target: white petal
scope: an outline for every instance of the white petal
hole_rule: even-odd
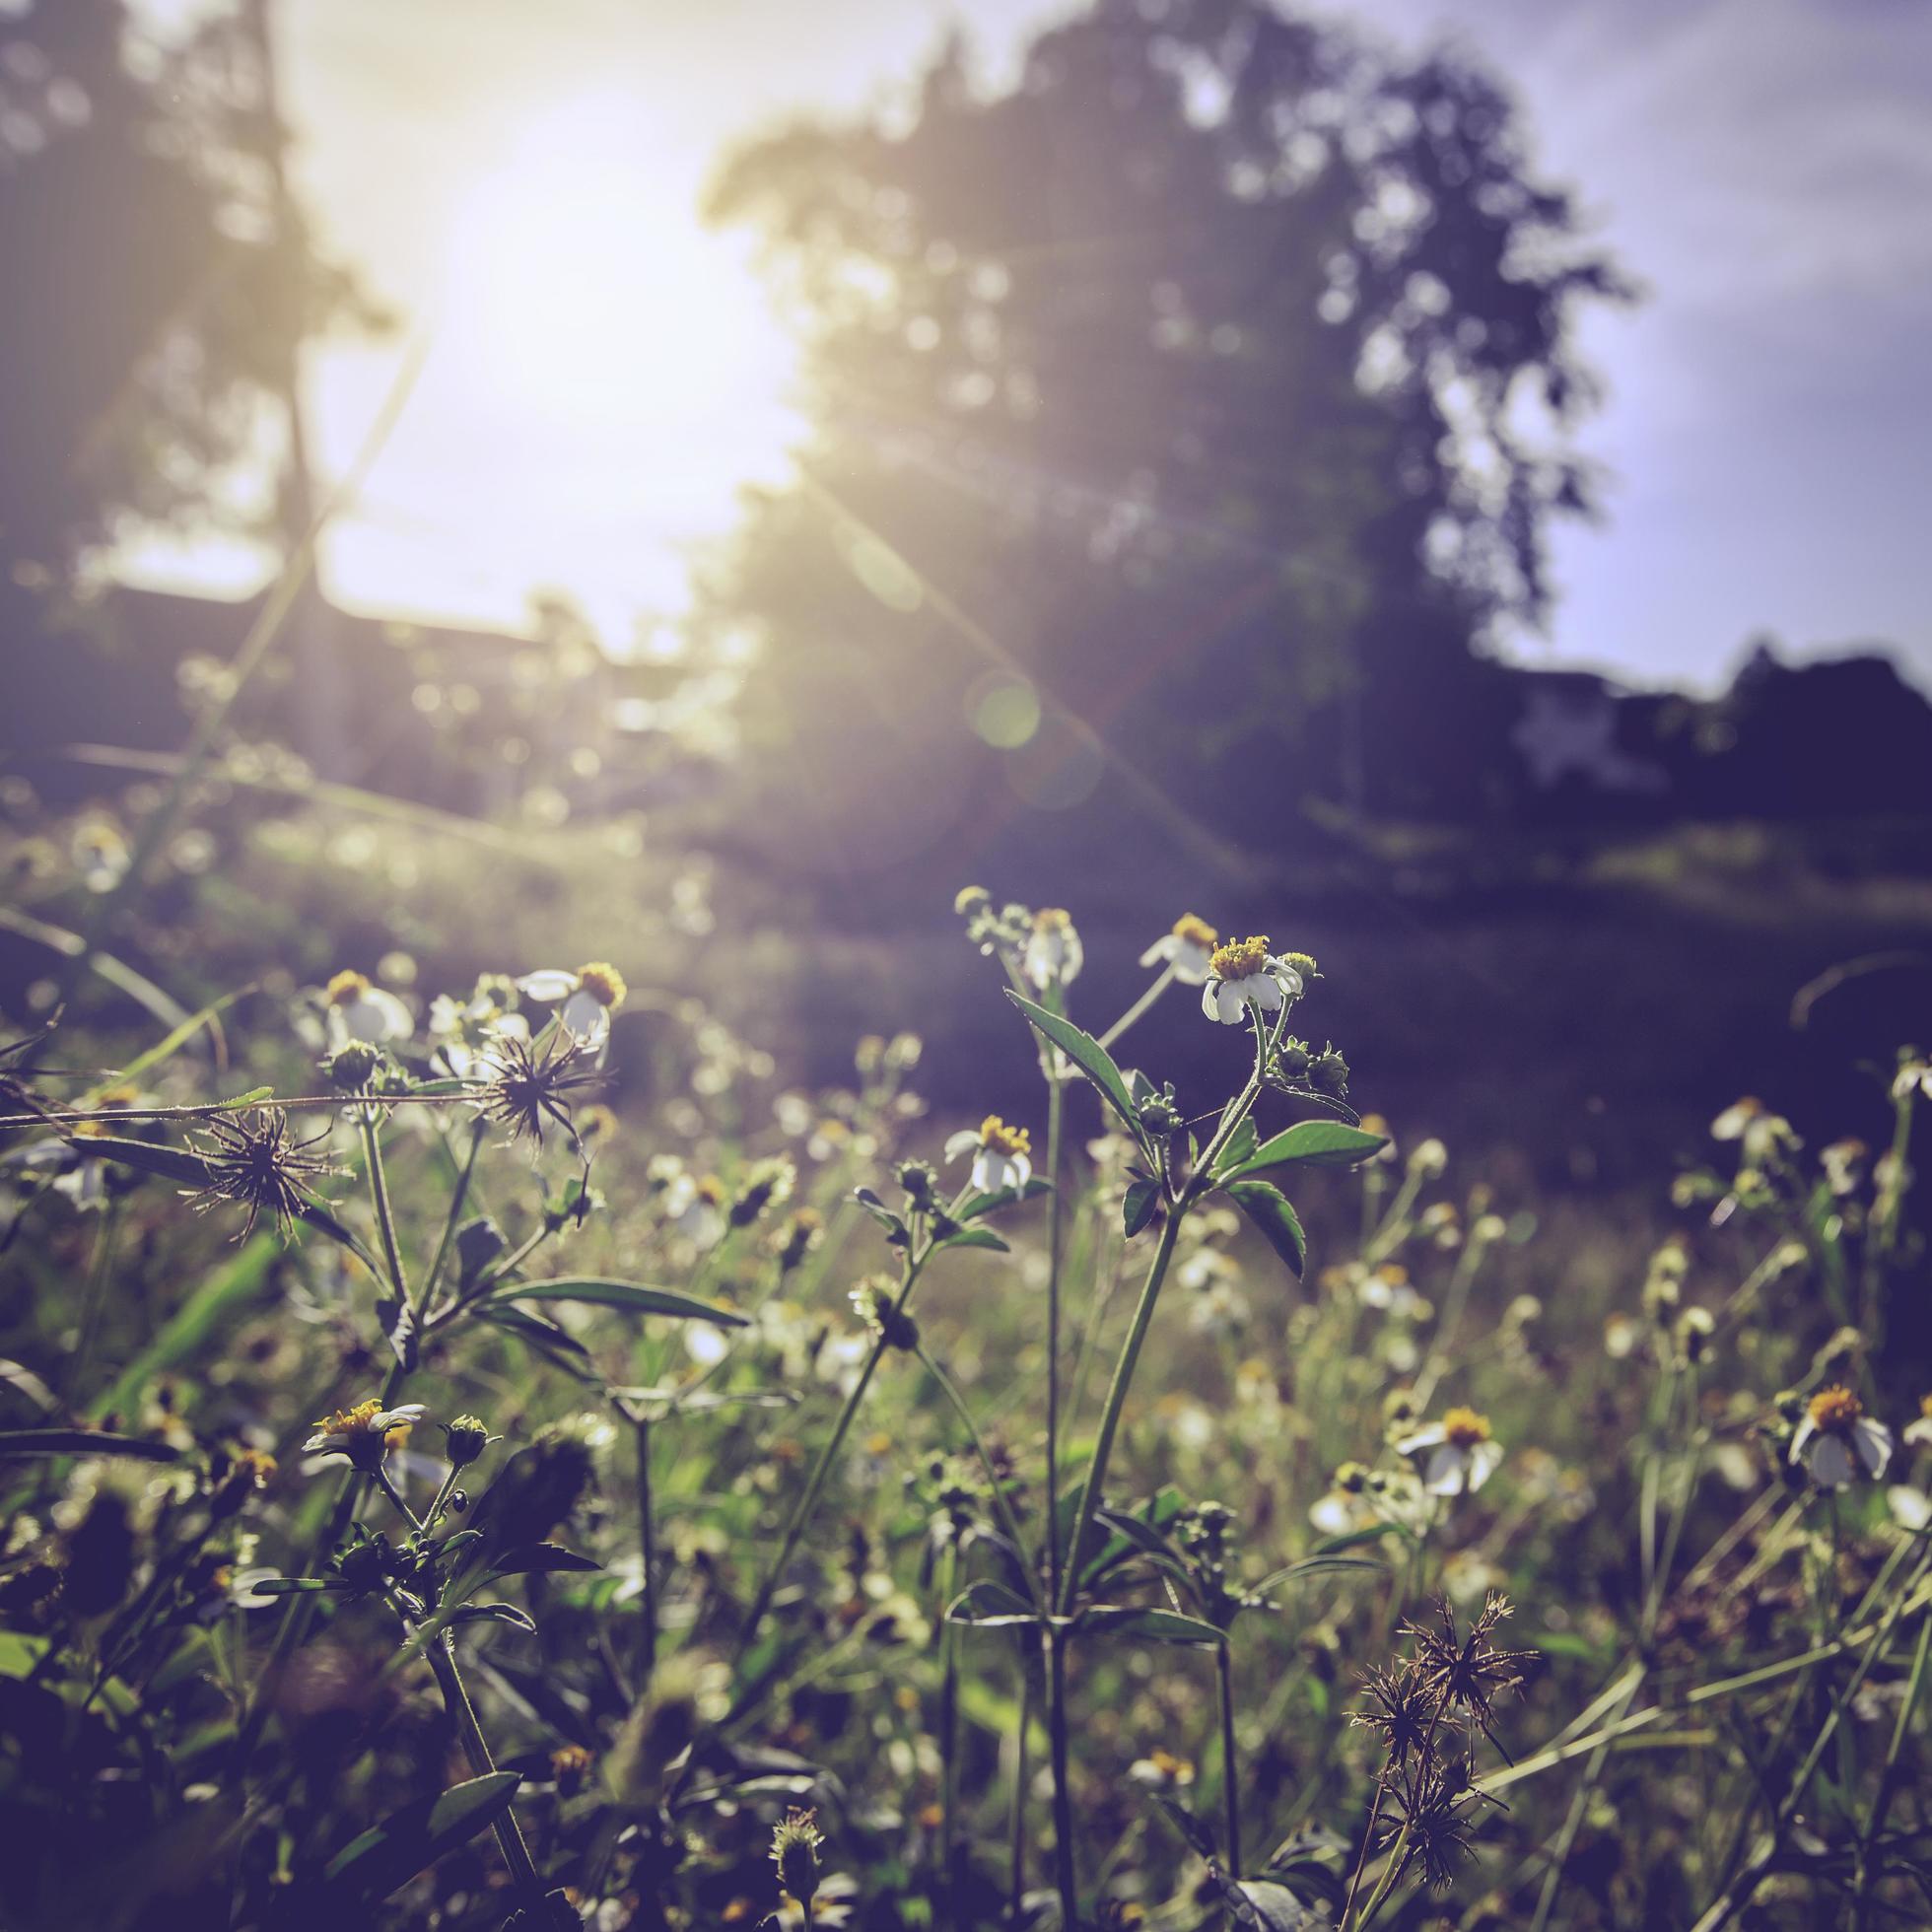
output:
[[[1464,1489],[1468,1453],[1457,1446],[1446,1443],[1434,1451],[1427,1464],[1424,1486],[1428,1492],[1441,1495],[1456,1495]]]
[[[1893,1445],[1891,1431],[1884,1425],[1862,1417],[1852,1428],[1852,1441],[1860,1459],[1875,1480],[1882,1475],[1892,1455]]]
[[[1241,983],[1248,998],[1265,1012],[1277,1012],[1283,1006],[1283,992],[1276,979],[1265,973],[1253,976]]]
[[[1484,1484],[1500,1464],[1503,1452],[1500,1444],[1489,1440],[1475,1446],[1469,1453],[1468,1490],[1473,1493]]]
[[[1856,1473],[1856,1466],[1850,1451],[1843,1440],[1835,1434],[1820,1434],[1815,1439],[1807,1466],[1813,1481],[1820,1488],[1832,1489],[1843,1486],[1852,1481]]]
[[[1434,1448],[1446,1442],[1446,1430],[1441,1423],[1432,1423],[1399,1440],[1395,1445],[1398,1454],[1412,1455],[1424,1448]]]
[[[1304,987],[1301,975],[1293,968],[1276,959],[1270,963],[1270,973],[1288,1000],[1297,1000],[1302,997]]]
[[[1789,1445],[1788,1460],[1795,1464],[1803,1462],[1805,1448],[1817,1431],[1815,1423],[1808,1414],[1795,1430]]]
[[[608,1032],[610,1023],[608,1009],[588,992],[579,990],[570,995],[560,1009],[558,1016],[562,1026],[586,1045],[599,1044]]]
[[[1217,1020],[1221,1017],[1218,1006],[1219,984],[1211,981],[1204,985],[1201,1003],[1204,1014],[1211,1020]]]
[[[1246,1007],[1241,991],[1241,983],[1226,983],[1211,984],[1220,1023],[1239,1026],[1246,1018]]]
[[[577,975],[557,969],[543,969],[524,976],[516,982],[518,991],[533,999],[546,1003],[561,1000],[576,990],[578,985]]]
[[[1169,955],[1177,978],[1186,984],[1199,984],[1205,980],[1209,970],[1210,956],[1208,949],[1186,941],[1176,941],[1174,952]]]
[[[949,1138],[944,1146],[944,1157],[949,1163],[970,1149],[977,1148],[979,1141],[979,1135],[971,1130],[962,1130]]]
[[[999,1191],[999,1183],[996,1177],[996,1155],[990,1150],[982,1149],[975,1158],[971,1172],[972,1185],[980,1193],[993,1193]]]
[[[1180,943],[1174,934],[1168,933],[1158,939],[1140,955],[1138,963],[1143,968],[1150,968],[1157,964],[1175,959],[1177,955],[1176,950]]]
[[[1001,1185],[1023,1191],[1031,1177],[1032,1169],[1029,1155],[1015,1154],[1007,1157],[1005,1177]]]
[[[372,987],[362,1002],[374,1007],[380,1016],[381,1032],[375,1037],[379,1042],[407,1037],[413,1029],[413,1020],[409,1009],[398,997],[382,988]]]

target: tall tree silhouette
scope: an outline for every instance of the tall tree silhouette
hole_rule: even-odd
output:
[[[756,774],[789,806],[768,819],[800,861],[862,866],[1041,839],[1040,810],[1110,804],[1236,842],[1264,839],[1305,797],[1398,808],[1473,804],[1482,746],[1446,737],[1484,733],[1483,641],[1501,620],[1543,612],[1547,518],[1589,507],[1589,481],[1568,434],[1592,395],[1570,342],[1578,303],[1624,293],[1611,266],[1582,242],[1568,198],[1531,179],[1515,115],[1496,83],[1453,53],[1405,64],[1340,29],[1289,19],[1253,0],[1102,0],[1034,42],[1010,92],[976,92],[957,45],[942,53],[899,122],[782,131],[733,156],[715,182],[710,215],[758,227],[776,289],[806,334],[813,426],[799,487],[762,494],[711,586],[713,621],[750,623],[765,645],[752,721]]]
[[[321,263],[277,179],[281,132],[269,100],[255,11],[219,11],[184,40],[163,43],[138,34],[123,0],[41,0],[0,23],[0,330],[8,347],[0,377],[0,586],[14,590],[8,629],[34,621],[17,593],[62,590],[89,550],[111,540],[122,518],[210,521],[267,532],[282,519],[275,490],[227,488],[234,464],[274,451],[295,342],[335,320],[376,321],[346,275]]]

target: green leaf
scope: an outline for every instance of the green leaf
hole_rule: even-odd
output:
[[[935,1244],[935,1250],[958,1248],[972,1248],[1010,1252],[1008,1244],[990,1228],[977,1227],[964,1229],[958,1233],[948,1236]]]
[[[73,1456],[121,1458],[166,1463],[178,1460],[182,1450],[170,1443],[78,1428],[38,1428],[0,1432],[0,1458],[20,1456]]]
[[[615,1307],[637,1314],[708,1321],[722,1327],[747,1326],[747,1317],[728,1308],[677,1290],[634,1282],[594,1277],[563,1277],[514,1286],[489,1296],[489,1305],[529,1301],[569,1301]]]
[[[1043,1177],[1033,1176],[1019,1189],[1008,1188],[971,1196],[962,1204],[954,1216],[959,1221],[969,1221],[1013,1205],[1052,1192],[1052,1184]]]
[[[854,1188],[851,1199],[886,1230],[889,1240],[902,1245],[907,1239],[907,1229],[903,1217],[892,1210],[874,1191],[865,1187]]]
[[[1135,1109],[1124,1075],[1104,1047],[1078,1027],[1007,988],[1006,994],[1047,1040],[1064,1052],[1093,1081],[1142,1147],[1148,1139]]]
[[[1369,1558],[1344,1555],[1314,1554],[1284,1566],[1269,1574],[1254,1586],[1256,1594],[1263,1595],[1284,1583],[1309,1575],[1341,1570],[1358,1570],[1381,1573],[1387,1565]]]
[[[448,1613],[447,1622],[451,1626],[478,1622],[491,1622],[509,1624],[532,1635],[538,1629],[533,1620],[523,1611],[507,1603],[494,1602],[486,1604],[464,1604]]]
[[[496,1771],[457,1785],[433,1797],[413,1802],[359,1836],[330,1862],[323,1875],[332,1901],[374,1904],[506,1813],[521,1777],[518,1771]]]
[[[1306,1237],[1294,1209],[1280,1191],[1265,1181],[1243,1180],[1220,1184],[1298,1278],[1302,1275],[1306,1257]]]
[[[1079,1627],[1113,1635],[1123,1635],[1169,1644],[1218,1646],[1227,1643],[1227,1633],[1206,1621],[1167,1610],[1127,1606],[1091,1605],[1077,1619]]]
[[[993,1579],[982,1579],[971,1584],[948,1605],[945,1614],[947,1622],[984,1627],[1005,1627],[1039,1622],[1035,1608],[1012,1589]]]
[[[1153,1220],[1160,1204],[1160,1183],[1153,1178],[1143,1177],[1131,1182],[1126,1192],[1123,1207],[1123,1230],[1126,1238],[1132,1239],[1144,1230]]]
[[[262,1597],[274,1597],[324,1592],[344,1587],[327,1579],[307,1577],[276,1576],[256,1579],[248,1588],[248,1595]]]
[[[491,1574],[497,1576],[530,1573],[570,1571],[597,1571],[603,1567],[599,1562],[555,1544],[543,1542],[522,1547],[507,1552],[491,1564]]]
[[[1388,1144],[1385,1136],[1367,1133],[1339,1121],[1319,1120],[1298,1122],[1243,1155],[1234,1154],[1232,1144],[1215,1171],[1220,1180],[1237,1179],[1273,1166],[1287,1165],[1347,1167],[1359,1164]]]
[[[1221,1879],[1221,1888],[1234,1921],[1248,1932],[1321,1932],[1331,1924],[1326,1914],[1318,1914],[1286,1888],[1273,1881]]]
[[[1241,1122],[1222,1148],[1217,1164],[1217,1172],[1230,1173],[1247,1161],[1257,1145],[1259,1135],[1258,1126],[1251,1111]]]

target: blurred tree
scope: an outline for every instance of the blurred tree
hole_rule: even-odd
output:
[[[798,858],[844,869],[1039,844],[1041,810],[1113,802],[1196,845],[1276,838],[1298,800],[1401,810],[1479,807],[1484,758],[1506,756],[1507,702],[1480,646],[1499,622],[1543,613],[1545,518],[1589,508],[1589,480],[1567,435],[1591,393],[1570,342],[1578,301],[1625,293],[1607,261],[1581,244],[1569,199],[1531,179],[1514,112],[1494,82],[1449,52],[1408,66],[1341,29],[1287,19],[1255,0],[1104,0],[1034,42],[1009,93],[976,91],[957,44],[935,61],[908,114],[858,128],[803,127],[763,139],[731,158],[714,186],[709,215],[758,226],[775,286],[806,336],[813,428],[798,487],[755,497],[739,541],[711,581],[710,621],[747,625],[765,645],[748,723],[757,778],[790,801],[776,824]]]
[[[0,633],[17,652],[45,625],[44,599],[60,600],[132,520],[288,538],[307,522],[306,480],[293,405],[296,347],[330,323],[380,321],[346,274],[321,262],[281,179],[282,127],[275,111],[261,6],[215,7],[183,36],[164,41],[141,32],[123,0],[36,0],[0,22],[0,334],[7,346],[0,388]]]

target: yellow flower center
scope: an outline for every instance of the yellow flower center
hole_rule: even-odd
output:
[[[587,1770],[592,1760],[590,1752],[581,1746],[567,1745],[554,1750],[550,1757],[550,1767],[554,1776],[560,1778],[572,1775],[578,1775]]]
[[[1932,1418],[1932,1393],[1921,1397],[1920,1404],[1921,1414],[1925,1417]]]
[[[1258,975],[1266,965],[1270,940],[1265,934],[1219,945],[1211,954],[1210,970],[1214,977],[1223,982],[1235,982]]]
[[[715,1206],[722,1204],[724,1198],[724,1189],[723,1183],[715,1176],[708,1175],[699,1179],[695,1185],[696,1198],[700,1201]]]
[[[1185,943],[1197,946],[1211,952],[1218,942],[1218,931],[1196,915],[1190,913],[1182,916],[1171,929],[1173,936]]]
[[[371,982],[367,976],[354,970],[345,970],[336,973],[327,983],[326,994],[327,1002],[332,1006],[344,1006],[366,996],[371,991]]]
[[[1447,1445],[1466,1450],[1490,1439],[1491,1427],[1488,1417],[1467,1407],[1455,1407],[1446,1412],[1441,1421]]]
[[[1069,911],[1062,908],[1042,908],[1033,914],[1033,925],[1036,932],[1042,934],[1061,932],[1070,929],[1072,923]]]
[[[1824,1432],[1846,1433],[1864,1414],[1863,1405],[1859,1398],[1848,1389],[1835,1385],[1822,1389],[1808,1404],[1808,1414],[1816,1429]]]
[[[342,1434],[353,1438],[370,1436],[375,1433],[373,1426],[376,1417],[381,1413],[380,1403],[372,1399],[350,1409],[316,1420],[314,1427],[319,1432],[327,1434]]]
[[[578,973],[579,989],[588,994],[606,1009],[614,1010],[622,1004],[627,995],[627,984],[616,968],[607,962],[591,962],[581,967]]]
[[[1009,1126],[998,1115],[989,1115],[982,1123],[979,1138],[984,1149],[1008,1156],[1030,1156],[1030,1134],[1028,1130]]]

